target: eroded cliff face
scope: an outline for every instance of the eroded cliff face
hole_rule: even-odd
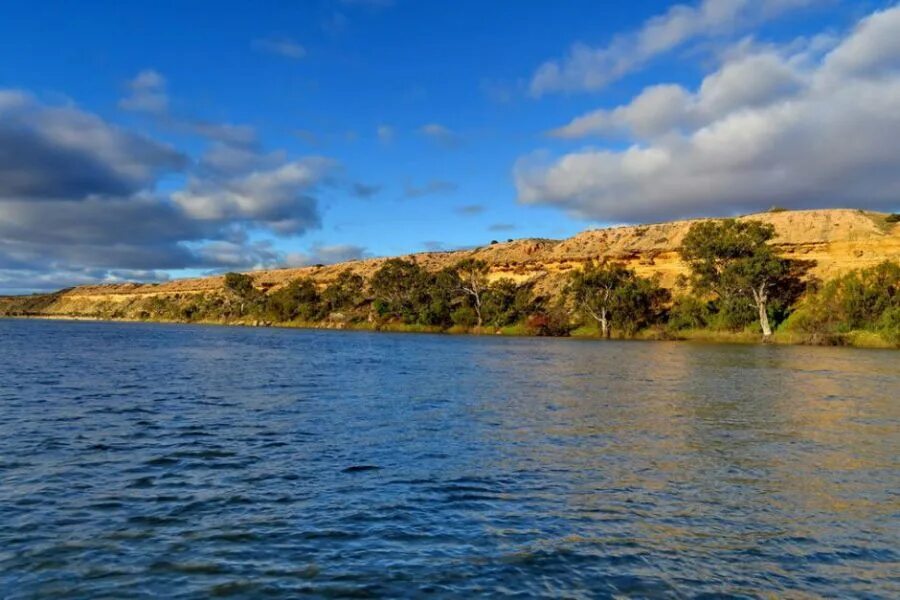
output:
[[[677,254],[681,242],[694,221],[678,221],[657,224],[590,230],[565,240],[523,239],[463,251],[422,253],[403,257],[435,271],[470,256],[489,263],[491,279],[510,278],[518,282],[533,281],[538,293],[554,295],[560,292],[570,271],[589,260],[611,260],[621,262],[644,276],[658,275],[664,286],[673,287],[679,275],[689,273]],[[785,257],[815,262],[810,274],[823,280],[886,260],[900,261],[900,223],[887,224],[885,214],[846,209],[764,213],[740,217],[774,224],[777,234],[774,243]],[[156,296],[167,297],[222,293],[224,277],[213,277],[179,280],[161,284],[140,284],[134,283],[79,287],[32,299],[28,313],[41,315],[90,316],[109,312],[111,307],[124,306]],[[387,258],[376,258],[325,266],[259,271],[251,273],[259,289],[274,290],[297,278],[310,277],[323,287],[332,281],[342,270],[349,269],[369,278]],[[0,299],[0,313],[13,304],[22,304],[22,299]]]

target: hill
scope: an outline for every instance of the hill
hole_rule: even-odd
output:
[[[427,269],[435,271],[469,257],[485,261],[489,266],[489,280],[509,278],[517,282],[533,282],[536,292],[550,296],[558,295],[569,272],[588,260],[610,260],[624,263],[641,275],[658,275],[664,288],[673,286],[678,276],[688,272],[679,258],[678,247],[695,219],[663,223],[589,230],[565,240],[519,239],[468,250],[418,253],[404,257]],[[768,212],[740,217],[771,223],[778,232],[774,244],[785,257],[814,261],[812,275],[824,280],[887,260],[900,261],[900,223],[888,223],[885,214],[849,209]],[[152,284],[130,283],[83,286],[37,296],[0,298],[0,312],[47,316],[89,317],[114,314],[123,318],[135,318],[128,307],[153,298],[188,298],[195,295],[216,295],[224,292],[224,276],[211,276]],[[263,270],[250,273],[257,289],[272,292],[299,278],[311,278],[320,288],[328,285],[342,272],[348,269],[368,279],[388,258],[374,258],[324,266]]]

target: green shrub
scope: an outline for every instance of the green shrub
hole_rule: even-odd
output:
[[[884,312],[878,322],[878,331],[883,338],[890,343],[895,345],[900,346],[900,305],[889,309]]]
[[[671,330],[701,329],[705,328],[709,325],[712,315],[709,307],[709,303],[689,294],[688,296],[679,296],[674,302],[669,312],[668,325]]]
[[[887,223],[895,223],[900,222],[900,213],[895,213],[888,215],[885,219]]]
[[[463,306],[453,311],[451,316],[453,324],[455,325],[468,328],[473,327],[477,324],[478,318],[475,310],[468,306]]]

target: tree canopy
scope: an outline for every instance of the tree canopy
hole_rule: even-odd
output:
[[[788,296],[795,296],[802,287],[802,277],[806,270],[803,264],[782,258],[769,243],[775,236],[775,229],[771,224],[750,220],[725,219],[718,221],[705,221],[693,224],[682,242],[680,253],[691,269],[693,286],[698,293],[715,295],[723,307],[748,307],[754,309],[763,335],[767,337],[772,334],[769,311],[773,302],[786,301]]]

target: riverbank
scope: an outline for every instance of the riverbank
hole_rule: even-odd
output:
[[[419,334],[436,334],[460,336],[549,337],[604,341],[597,328],[586,326],[575,329],[566,336],[540,336],[523,324],[519,324],[500,328],[488,327],[476,327],[468,328],[457,326],[447,328],[399,323],[347,322],[309,322],[299,321],[279,323],[264,323],[250,319],[240,320],[221,320],[209,319],[197,320],[108,318],[79,315],[26,315],[12,316],[0,315],[0,319],[33,320],[180,324],[231,327],[254,327],[309,330],[358,331]],[[783,331],[777,331],[767,340],[759,333],[748,331],[739,332],[698,329],[670,331],[660,327],[641,331],[630,337],[615,335],[609,339],[622,341],[667,342],[691,342],[711,344],[824,346],[869,349],[900,349],[873,331],[854,331],[829,336]]]

